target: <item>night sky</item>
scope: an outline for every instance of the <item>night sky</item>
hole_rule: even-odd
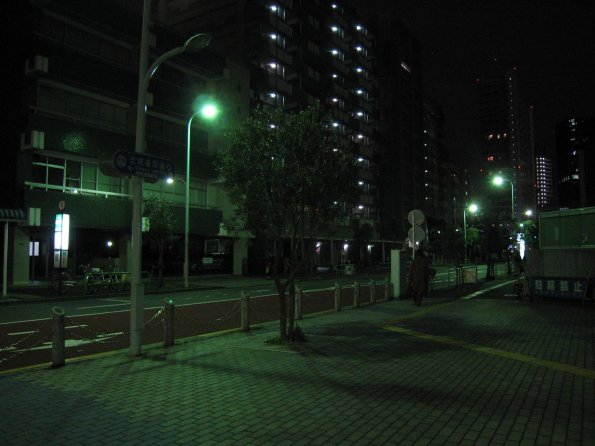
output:
[[[423,46],[424,89],[443,105],[447,122],[447,142],[451,148],[463,148],[466,152],[473,149],[478,132],[475,80],[496,64],[505,67],[516,66],[522,93],[528,104],[534,106],[533,120],[536,152],[552,152],[555,147],[555,124],[571,116],[595,116],[595,1],[549,0],[378,0],[379,4],[396,11]]]

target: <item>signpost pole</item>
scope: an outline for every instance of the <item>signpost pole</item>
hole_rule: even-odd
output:
[[[130,354],[136,356],[141,354],[142,332],[144,321],[144,287],[141,281],[141,260],[142,234],[141,230],[142,218],[142,184],[143,178],[139,176],[134,176],[132,181],[133,185],[132,221],[131,252],[132,261],[131,276],[131,300],[130,323]],[[145,140],[145,114],[147,85],[145,80],[148,63],[149,47],[149,27],[151,7],[151,0],[144,0],[139,69],[138,94],[137,99],[135,148],[136,153],[143,153]]]
[[[415,212],[413,212],[412,215],[412,226],[414,230],[411,232],[413,232],[412,245],[412,259],[415,259],[415,230],[416,226],[415,217]]]

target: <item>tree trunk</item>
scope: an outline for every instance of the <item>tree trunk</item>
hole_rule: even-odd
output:
[[[279,298],[279,335],[282,342],[285,342],[287,339],[286,313],[286,301],[285,292],[279,292],[278,296]]]
[[[164,258],[164,247],[165,241],[163,240],[159,240],[158,245],[158,281],[160,289],[163,285],[163,280]]]
[[[280,263],[282,247],[280,240],[275,240],[273,249],[274,253],[273,275],[278,293],[279,303],[279,336],[282,343],[286,342],[287,338],[286,313],[287,309],[286,306],[285,287],[281,284],[279,276]]]
[[[289,296],[288,315],[288,326],[289,340],[294,342],[295,338],[295,328],[294,324],[295,322],[295,283],[292,277],[289,284],[289,288],[288,292]]]

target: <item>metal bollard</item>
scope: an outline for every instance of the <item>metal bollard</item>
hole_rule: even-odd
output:
[[[376,303],[376,284],[375,280],[371,279],[370,282],[370,302],[372,303]]]
[[[360,284],[356,279],[354,282],[354,302],[353,306],[357,308],[360,304]]]
[[[168,298],[164,300],[165,316],[163,321],[164,327],[164,346],[166,347],[173,346],[175,342],[175,325],[174,318],[175,306],[174,302],[172,298]]]
[[[302,303],[303,291],[301,287],[297,286],[295,288],[296,292],[295,297],[295,319],[298,320],[304,319],[303,318]]]
[[[384,291],[385,299],[386,301],[391,300],[392,300],[392,296],[390,296],[390,280],[388,277],[385,279],[384,286]]]
[[[335,311],[341,311],[341,285],[337,282],[335,282]]]
[[[250,331],[249,305],[250,295],[247,291],[241,291],[241,295],[240,299],[241,303],[241,331]]]
[[[65,365],[65,325],[64,327],[65,311],[61,308],[56,306],[52,308],[52,367],[59,367]]]

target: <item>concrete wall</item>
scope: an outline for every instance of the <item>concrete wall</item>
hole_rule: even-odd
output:
[[[561,277],[590,277],[595,278],[595,249],[569,249],[534,249],[527,252],[525,270],[528,277],[542,276]]]
[[[10,229],[13,233],[12,268],[12,285],[24,285],[29,283],[29,234],[28,230],[17,226],[14,224],[10,224]]]

